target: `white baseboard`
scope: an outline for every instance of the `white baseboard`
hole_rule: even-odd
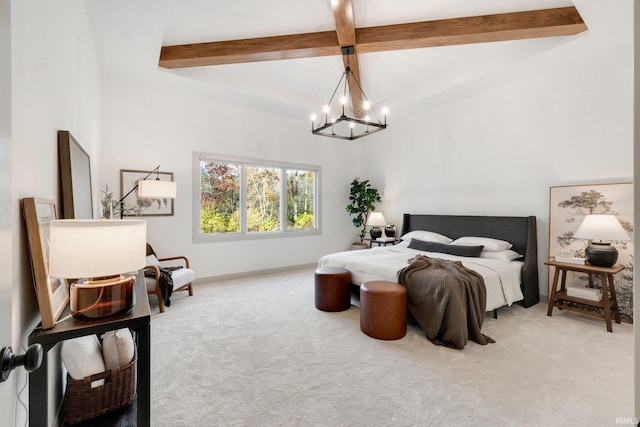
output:
[[[194,286],[207,283],[223,281],[269,274],[305,269],[313,268],[317,267],[317,263],[312,263],[308,264],[305,264],[290,266],[259,270],[250,271],[230,274],[197,278],[193,283]]]

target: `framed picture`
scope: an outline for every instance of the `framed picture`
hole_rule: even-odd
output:
[[[174,200],[169,198],[149,199],[142,199],[137,197],[136,191],[132,191],[123,201],[124,205],[128,207],[123,214],[125,216],[136,216],[131,208],[135,207],[139,208],[140,216],[170,216],[174,215]],[[137,186],[137,182],[147,177],[147,179],[158,179],[171,182],[173,181],[173,173],[169,172],[155,172],[149,176],[150,171],[138,170],[120,170],[120,197],[123,197]]]
[[[91,182],[90,157],[70,133],[71,132],[62,130],[58,132],[58,141],[59,161],[62,195],[63,210],[62,217],[66,219],[89,219],[93,218],[93,212]]]
[[[632,323],[633,317],[633,229],[633,185],[630,181],[621,183],[577,185],[569,186],[550,186],[549,221],[549,257],[559,255],[560,250],[569,250],[574,256],[583,257],[588,241],[583,239],[577,239],[573,237],[585,216],[589,214],[608,214],[615,215],[632,240],[628,241],[616,241],[611,243],[619,252],[617,263],[625,267],[622,272],[614,276],[618,305],[622,320]],[[581,273],[572,273],[567,278],[567,285],[580,285],[585,286],[589,281],[588,275]],[[596,286],[600,287],[599,278],[593,277]]]
[[[42,329],[52,328],[64,310],[69,300],[68,286],[66,280],[49,276],[49,249],[50,221],[57,218],[55,205],[53,201],[35,198],[23,198],[21,202],[25,221],[32,269],[33,280],[42,321]]]

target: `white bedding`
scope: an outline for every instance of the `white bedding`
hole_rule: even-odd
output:
[[[327,266],[347,268],[351,273],[353,283],[359,285],[367,281],[378,280],[392,281],[397,283],[399,271],[408,265],[408,261],[417,255],[425,255],[431,257],[459,261],[466,267],[476,271],[484,278],[486,289],[486,312],[502,306],[511,304],[524,298],[520,288],[522,261],[507,262],[493,259],[463,257],[439,253],[427,252],[411,249],[402,244],[393,246],[375,247],[370,249],[341,252],[324,256],[318,262],[319,267]]]

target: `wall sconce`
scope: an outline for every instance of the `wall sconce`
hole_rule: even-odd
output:
[[[146,247],[146,220],[103,220],[55,220],[50,222],[50,249],[49,272],[51,276],[78,280],[70,285],[70,306],[72,316],[79,319],[90,320],[124,313],[130,310],[135,303],[135,295],[134,291],[135,277],[130,273],[139,270],[145,266]]]

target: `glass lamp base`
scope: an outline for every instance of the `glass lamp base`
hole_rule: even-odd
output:
[[[131,275],[122,275],[111,278],[99,279],[92,279],[86,282],[72,284],[70,288],[70,303],[71,313],[74,318],[85,320],[92,320],[126,313],[135,305],[135,295],[134,291],[135,281],[135,277]]]

